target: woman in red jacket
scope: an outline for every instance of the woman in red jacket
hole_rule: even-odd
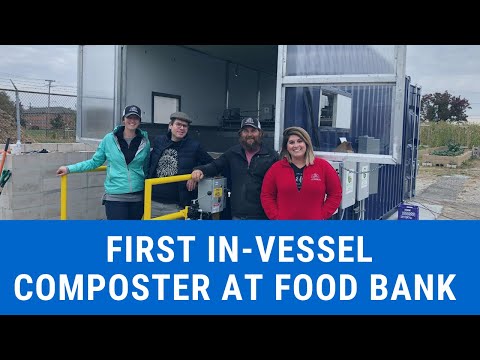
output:
[[[263,181],[261,193],[261,202],[264,210],[269,219],[274,220],[320,220],[327,219],[333,215],[340,205],[342,197],[341,183],[338,174],[328,161],[314,156],[311,139],[307,132],[301,127],[291,127],[284,129],[282,147],[280,155],[282,159],[276,162],[267,172]]]

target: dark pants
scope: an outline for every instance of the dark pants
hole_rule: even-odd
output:
[[[134,202],[112,201],[105,201],[105,208],[107,220],[141,220],[143,216],[144,208],[144,202]]]

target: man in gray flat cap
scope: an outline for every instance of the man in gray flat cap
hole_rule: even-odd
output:
[[[204,149],[198,141],[188,137],[188,133],[189,127],[192,122],[191,118],[184,112],[173,112],[170,117],[170,121],[167,134],[157,136],[153,142],[153,148],[150,157],[150,164],[148,178],[164,177],[177,175],[190,174],[195,166],[203,165],[210,163],[213,159]],[[187,206],[191,205],[191,200],[196,198],[196,182],[192,180],[186,181],[154,185],[152,189],[152,209],[151,218],[157,217],[177,212]]]

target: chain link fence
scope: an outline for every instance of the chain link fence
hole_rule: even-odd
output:
[[[18,91],[0,88],[0,143],[5,143],[7,138],[11,138],[11,144],[17,141],[17,97],[19,104],[19,114],[21,133],[21,143],[28,143],[75,142],[76,130],[76,110],[77,98],[75,95],[71,95],[25,91]]]

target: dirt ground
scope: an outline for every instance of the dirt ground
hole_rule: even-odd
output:
[[[420,166],[417,176],[416,183],[416,192],[415,196],[412,200],[427,206],[430,204],[443,206],[437,220],[473,220],[480,219],[480,159],[476,158],[467,161],[460,167],[454,169],[445,167],[428,167]]]
[[[8,114],[4,111],[0,109],[0,144],[6,144],[7,139],[10,138],[12,144],[16,143],[17,139],[17,131],[15,118]],[[21,129],[21,141],[25,143],[26,142],[31,142],[34,140],[25,135],[23,129]]]

